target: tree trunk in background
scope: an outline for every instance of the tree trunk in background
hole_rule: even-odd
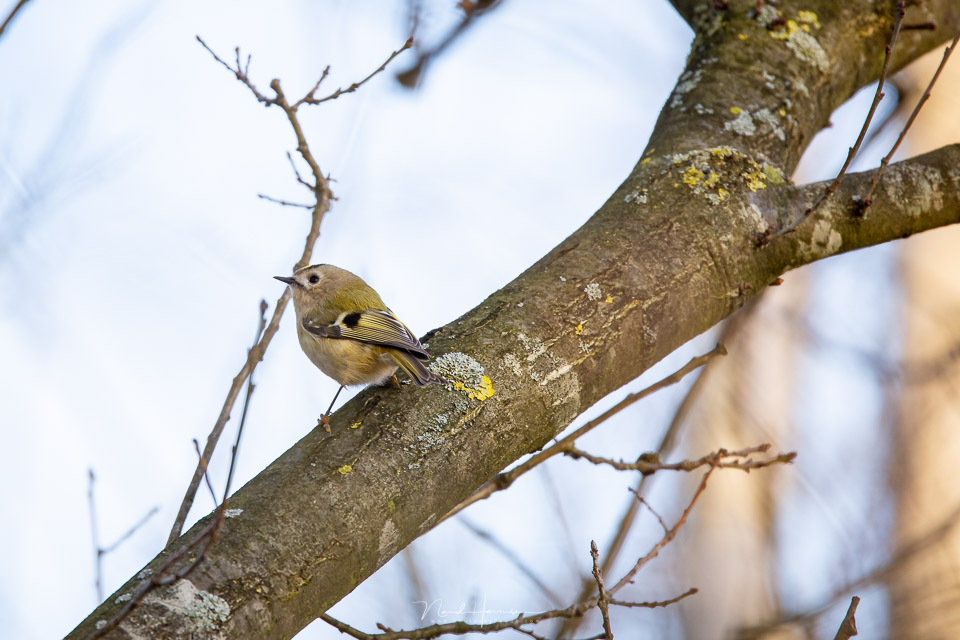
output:
[[[960,369],[956,357],[946,358],[960,341],[960,229],[955,228],[917,238],[903,246],[901,265],[904,294],[904,359],[906,363],[898,418],[897,443],[890,473],[895,501],[894,548],[899,549],[941,525],[960,503],[960,483],[955,472],[960,455]],[[891,638],[960,639],[960,527],[954,527],[902,566],[890,579]],[[919,153],[960,138],[960,122],[954,102],[960,90],[960,66],[952,59],[907,139],[903,155]],[[908,113],[922,93],[943,54],[938,49],[908,68],[898,79]]]
[[[680,575],[686,576],[681,582],[701,589],[697,597],[681,602],[679,612],[687,638],[702,640],[729,638],[732,630],[757,625],[778,615],[776,539],[774,527],[781,486],[777,482],[781,477],[771,475],[758,483],[757,477],[743,473],[726,473],[713,476],[711,491],[705,493],[692,516],[682,540]],[[790,274],[790,287],[769,289],[756,303],[731,320],[743,323],[728,346],[729,356],[716,362],[689,421],[682,457],[695,457],[720,447],[735,449],[771,442],[774,450],[784,450],[783,435],[788,432],[796,386],[797,346],[802,339],[791,319],[801,315],[805,300],[804,273]],[[779,628],[775,637],[785,639],[793,636]]]

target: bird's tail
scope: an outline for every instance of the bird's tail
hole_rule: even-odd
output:
[[[401,350],[389,349],[389,355],[394,361],[410,378],[417,386],[423,386],[433,383],[439,383],[443,384],[448,381],[436,375],[425,366],[424,360],[409,352]]]

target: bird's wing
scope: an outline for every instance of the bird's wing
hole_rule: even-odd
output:
[[[405,350],[420,359],[428,359],[429,355],[409,329],[390,312],[383,310],[367,310],[341,314],[333,323],[326,325],[318,325],[306,319],[302,323],[305,330],[320,337],[339,339],[347,339]]]

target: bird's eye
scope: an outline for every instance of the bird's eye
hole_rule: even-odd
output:
[[[314,274],[309,277],[309,282],[314,284],[318,282],[319,282],[320,278],[318,275]]]

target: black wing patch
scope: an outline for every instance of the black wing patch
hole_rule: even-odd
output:
[[[429,355],[408,328],[388,311],[369,310],[342,314],[333,324],[322,326],[314,325],[305,320],[302,326],[309,332],[320,337],[340,339],[350,339],[362,342],[401,349],[420,359],[429,359]]]

